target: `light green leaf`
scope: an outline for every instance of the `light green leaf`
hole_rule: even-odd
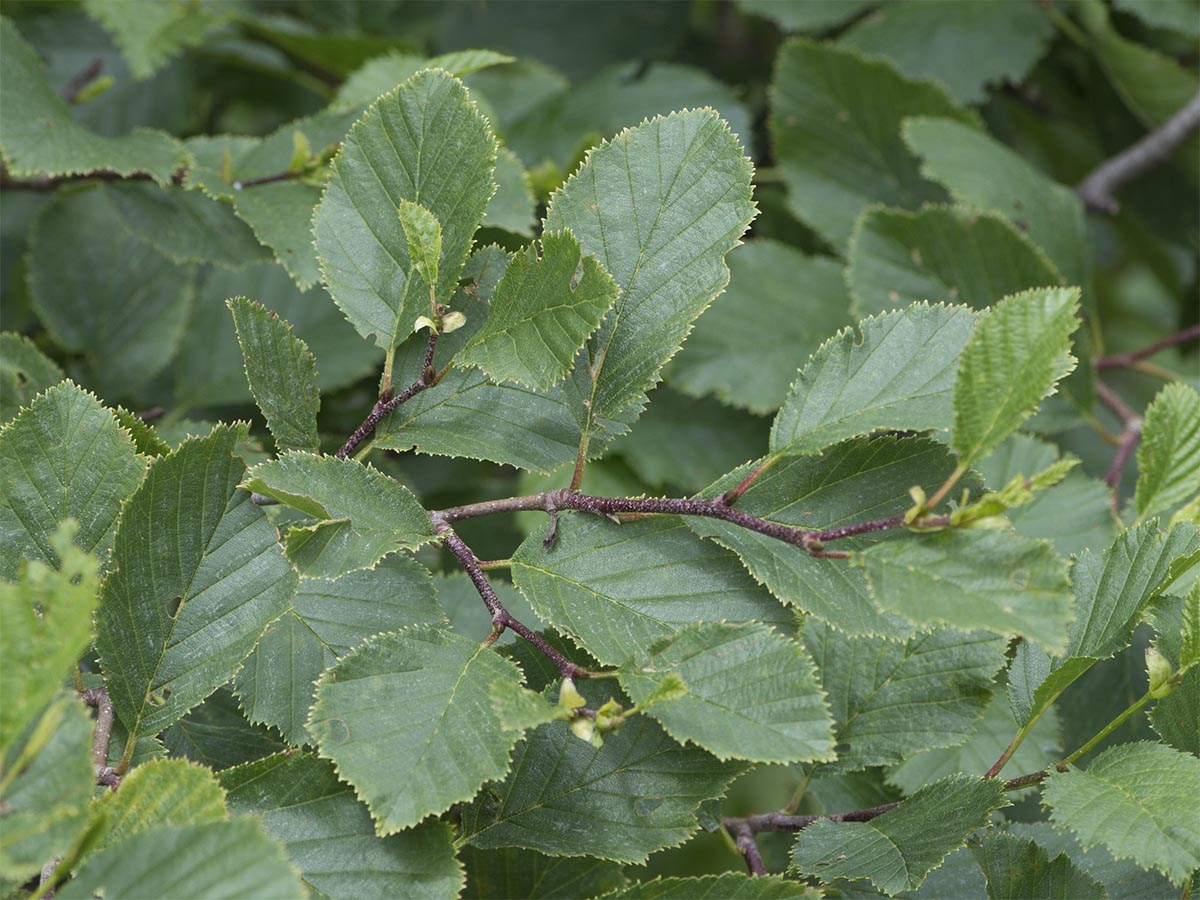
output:
[[[400,549],[414,548],[434,538],[431,520],[408,488],[372,467],[354,461],[294,452],[256,466],[242,484],[246,489],[269,496],[318,520],[318,525],[307,528],[300,526],[292,528],[286,539],[287,554],[305,576],[333,579],[347,572],[372,567],[387,554]]]
[[[136,393],[169,363],[183,340],[194,295],[194,268],[175,265],[147,243],[141,242],[120,227],[113,227],[111,205],[102,191],[94,190],[58,192],[36,219],[31,230],[28,264],[29,287],[34,309],[58,345],[83,357],[89,377],[88,383],[110,399],[122,399]]]
[[[407,199],[401,199],[398,204],[398,213],[402,230],[405,236],[409,258],[413,268],[426,285],[435,286],[438,282],[438,269],[442,248],[442,230],[440,222],[429,210],[419,204]]]
[[[176,170],[187,164],[188,155],[178,141],[163,132],[140,128],[120,137],[102,136],[77,123],[65,101],[49,84],[44,68],[36,53],[7,18],[0,25],[0,154],[9,175],[17,177],[67,175],[106,170],[122,175],[145,172],[161,185],[168,184]]]
[[[915,636],[905,643],[870,637],[851,637],[811,618],[806,622],[804,643],[814,659],[834,717],[840,768],[851,770],[900,763],[916,752],[960,745],[972,737],[993,690],[992,678],[1004,662],[1005,640],[982,632],[964,633],[945,628]]]
[[[76,696],[64,694],[50,704],[37,722],[24,733],[21,742],[7,748],[0,760],[0,802],[5,813],[0,818],[0,879],[19,883],[31,876],[36,876],[49,859],[65,853],[86,823],[86,808],[93,792],[96,773],[90,757],[92,723]]]
[[[498,149],[496,170],[494,174],[498,189],[485,210],[482,226],[486,228],[498,228],[531,239],[537,222],[535,212],[537,204],[527,171],[513,151],[503,146]]]
[[[0,579],[0,656],[5,662],[0,668],[0,759],[22,731],[49,702],[91,642],[91,620],[98,601],[100,579],[98,560],[72,543],[78,528],[75,519],[64,520],[47,538],[56,565],[32,558],[23,565],[15,583]]]
[[[858,315],[874,314],[922,300],[963,304],[979,310],[1005,296],[1022,290],[1059,284],[1062,279],[1039,248],[1033,245],[1017,228],[999,214],[958,206],[927,206],[915,212],[877,207],[866,210],[857,222],[848,249],[849,264],[846,277]]]
[[[371,103],[408,79],[422,69],[439,68],[459,78],[483,69],[516,62],[514,57],[488,50],[461,50],[426,59],[420,55],[394,51],[373,57],[349,76],[337,90],[334,106],[352,108]]]
[[[1043,786],[1043,800],[1056,827],[1073,832],[1085,850],[1102,842],[1117,860],[1131,858],[1144,868],[1153,868],[1165,874],[1174,884],[1181,884],[1200,864],[1200,824],[1194,814],[1194,798],[1200,795],[1200,759],[1157,743],[1141,742],[1115,746],[1098,755],[1084,771],[1073,767],[1069,771],[1052,773]]]
[[[1048,542],[1026,538],[1007,531],[953,529],[946,532],[881,543],[865,551],[855,561],[864,566],[874,599],[882,608],[896,611],[919,626],[938,623],[965,630],[980,628],[1009,636],[1018,635],[1041,644],[1048,652],[1060,652],[1067,647],[1067,627],[1072,618],[1072,600],[1067,561],[1057,556]]]
[[[722,759],[736,758],[762,762],[806,762],[832,758],[833,732],[823,693],[816,684],[812,662],[801,647],[766,626],[756,623],[733,625],[722,622],[700,622],[688,626],[634,654],[621,668],[620,683],[636,703],[643,704],[671,675],[682,679],[687,691],[682,696],[654,704],[649,713],[678,741],[690,740]]]
[[[1032,840],[1003,832],[986,834],[979,843],[970,847],[987,880],[988,897],[994,900],[1071,900],[1082,897],[1106,898],[1107,893],[1101,884],[1078,868],[1065,853],[1061,852],[1051,860],[1048,852]]]
[[[1055,383],[1074,368],[1075,360],[1069,355],[1071,333],[1078,327],[1079,290],[1075,288],[1055,288],[1028,291],[1005,298],[980,318],[973,334],[963,351],[954,388],[954,447],[964,468],[989,453],[1035,411],[1040,402],[1054,390]]]
[[[1042,249],[1070,284],[1082,284],[1086,277],[1088,248],[1083,205],[1073,191],[1049,178],[1013,151],[982,132],[952,120],[919,115],[905,121],[902,129],[904,144],[923,160],[921,171],[925,177],[943,184],[957,201],[984,210],[995,210],[1008,218]]]
[[[238,441],[246,436],[246,426],[216,426],[208,438],[187,440],[173,455],[158,460],[124,510],[112,552],[116,567],[104,583],[97,623],[97,649],[116,714],[134,738],[161,731],[231,678],[268,623],[283,612],[296,587],[296,574],[281,554],[274,529],[246,492],[237,489],[246,467],[234,453]]]
[[[515,255],[497,286],[486,323],[455,357],[461,364],[479,366],[495,381],[515,381],[543,391],[567,374],[577,354],[617,298],[618,286],[594,257],[582,255],[579,243],[569,232],[546,232],[540,240],[541,252],[532,244]]]
[[[546,231],[568,229],[579,241],[585,254],[594,255],[618,284],[622,293],[576,361],[574,410],[582,419],[585,446],[599,418],[625,419],[645,402],[645,393],[659,378],[660,370],[684,341],[692,322],[729,282],[724,255],[736,245],[756,211],[751,201],[751,166],[733,134],[712,109],[700,109],[662,116],[623,132],[591,152],[583,166],[551,197],[545,223]]]
[[[959,356],[972,333],[976,316],[965,307],[921,304],[862,320],[857,327],[844,329],[820,347],[800,372],[772,427],[771,448],[774,453],[813,454],[841,440],[881,429],[904,430],[947,429],[953,419],[952,395]]]
[[[525,688],[514,682],[498,681],[492,684],[490,691],[493,707],[502,727],[506,730],[521,733],[542,724],[557,720],[565,710],[553,704],[540,694]],[[560,688],[560,703],[562,694]]]
[[[681,353],[673,359],[666,371],[666,380],[675,388],[696,396],[714,393],[725,403],[762,414],[774,412],[783,404],[795,372],[830,334],[851,324],[848,295],[841,266],[833,259],[805,255],[789,245],[758,237],[727,257],[731,273],[729,289],[699,318]]]
[[[836,823],[822,819],[799,834],[792,851],[792,862],[805,874],[814,875],[826,883],[842,878],[866,878],[888,895],[919,888],[928,874],[965,841],[969,833],[987,826],[991,812],[1006,805],[1001,781],[954,775],[923,788],[896,808],[867,822]]]
[[[147,835],[161,828],[227,820],[225,792],[217,782],[211,770],[189,761],[176,759],[155,759],[135,768],[122,780],[119,792],[108,792],[89,809],[92,819],[102,822],[102,838],[96,849],[112,846],[137,835]]]
[[[309,754],[288,755],[277,755],[222,772],[221,783],[227,789],[230,811],[235,815],[259,816],[267,833],[280,841],[312,897],[328,900],[391,900],[401,894],[408,900],[454,900],[463,885],[463,874],[455,859],[449,826],[438,822],[384,838],[377,837],[367,808],[354,796],[353,789],[338,780],[331,765]]]
[[[943,84],[962,103],[979,104],[987,99],[987,88],[1006,83],[1019,84],[1046,49],[1055,31],[1049,15],[1035,6],[998,0],[943,0],[937,3],[898,4],[877,9],[872,15],[856,23],[838,39],[840,44],[889,59],[903,74],[913,78],[926,78]]]
[[[307,728],[320,746],[321,755],[333,761],[341,778],[350,782],[371,810],[378,834],[385,835],[406,829],[458,802],[469,800],[486,780],[504,777],[517,733],[504,730],[490,702],[489,686],[497,680],[519,681],[520,673],[515,665],[479,643],[442,630],[422,627],[381,635],[346,656],[322,676]],[[397,697],[408,698],[404,704],[395,703]]]
[[[61,368],[44,354],[33,342],[23,335],[4,331],[0,336],[0,425],[7,423],[38,394],[63,380],[65,376]]]
[[[597,900],[791,900],[795,898],[816,898],[820,893],[808,885],[785,879],[781,876],[769,876],[752,877],[738,873],[727,872],[722,874],[697,877],[660,877],[650,881],[639,881],[598,896]]]
[[[373,635],[414,624],[444,624],[446,618],[437,605],[430,574],[420,563],[406,555],[394,554],[383,559],[373,568],[354,571],[335,579],[303,578],[286,614],[269,624],[236,678],[236,691],[251,721],[275,726],[292,745],[309,741],[304,726],[315,695],[314,684],[322,671]]]
[[[714,552],[712,545],[695,536],[677,517],[658,517],[619,525],[584,513],[559,514],[556,546],[546,549],[540,533],[531,534],[512,556],[511,569],[514,581],[540,617],[576,639],[603,664],[616,665],[626,662],[631,653],[675,632],[681,625],[703,619],[787,623],[791,617],[766,591],[754,584],[731,552]]]
[[[129,435],[119,427],[111,412],[100,405],[93,395],[66,381],[40,395],[0,432],[0,577],[15,579],[21,559],[58,564],[59,556],[49,540],[60,522],[70,517],[80,524],[74,536],[75,545],[106,560],[121,507],[142,480],[146,464],[137,455]]]
[[[316,251],[321,261],[322,277],[335,301],[362,336],[371,337],[386,351],[398,345],[413,331],[417,316],[428,313],[431,285],[417,273],[397,210],[402,199],[421,204],[442,225],[442,251],[433,300],[448,304],[494,186],[496,143],[488,124],[470,100],[462,83],[442,70],[430,70],[419,73],[371,105],[346,136],[332,167],[331,179],[313,218]]]
[[[528,900],[560,900],[588,896],[621,886],[625,881],[621,867],[615,862],[584,857],[550,857],[540,853],[514,848],[505,848],[488,851],[465,845],[459,849],[459,857],[467,868],[467,883],[462,900],[491,900],[498,897],[519,897]]]
[[[307,896],[295,870],[290,866],[279,844],[267,835],[258,821],[243,819],[164,828],[136,836],[88,858],[75,875],[55,895],[62,900],[90,900],[97,894],[108,897],[183,897],[207,900],[235,897],[251,897],[278,900],[302,900]]]
[[[1139,522],[1163,513],[1168,514],[1200,494],[1200,392],[1185,383],[1177,382],[1168,385],[1161,390],[1147,409],[1142,429],[1142,440],[1137,453],[1139,475],[1136,487],[1135,500]]]
[[[768,124],[776,160],[788,188],[790,209],[839,251],[846,245],[860,211],[874,203],[913,209],[925,202],[944,202],[945,191],[920,177],[916,160],[900,140],[900,123],[908,115],[944,116],[960,120],[969,131],[976,118],[958,107],[940,85],[906,79],[886,62],[868,59],[857,51],[795,38],[783,45],[778,56],[772,90]]]
[[[160,3],[155,0],[85,0],[83,8],[111,34],[136,78],[144,79],[152,75],[183,49],[200,44],[207,33],[227,20],[229,13],[217,4]]]

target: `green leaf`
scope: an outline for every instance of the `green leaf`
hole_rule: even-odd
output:
[[[999,214],[958,206],[927,206],[915,212],[877,207],[866,210],[858,221],[848,247],[849,264],[846,277],[858,315],[874,314],[922,300],[963,304],[982,310],[1002,297],[1029,288],[1059,284],[1062,279],[1039,248]]]
[[[817,685],[811,660],[801,647],[766,626],[756,623],[733,625],[721,622],[700,622],[688,626],[634,654],[622,668],[619,682],[637,704],[642,704],[672,675],[682,679],[687,691],[683,696],[654,704],[650,712],[676,740],[693,742],[722,759],[736,758],[762,762],[806,762],[832,758],[833,734],[824,696]]]
[[[729,781],[741,770],[737,764],[722,764],[701,750],[676,744],[655,721],[636,715],[605,737],[599,749],[576,737],[565,723],[555,722],[537,727],[516,749],[510,774],[503,781],[486,786],[474,803],[463,810],[463,838],[474,846],[490,850],[514,845],[552,855],[585,855],[631,863],[642,862],[654,851],[681,843],[697,829],[695,810],[702,801],[721,795]],[[579,685],[593,707],[601,705],[603,689],[585,681]]]
[[[492,684],[490,692],[493,708],[503,729],[520,733],[559,718],[564,709],[551,703],[539,693],[527,689],[514,682],[498,681]],[[562,704],[562,693],[560,689],[560,704]]]
[[[158,460],[125,507],[112,552],[116,567],[104,583],[97,623],[97,650],[116,713],[133,738],[156,733],[174,722],[230,678],[253,647],[266,624],[283,612],[296,587],[296,576],[279,549],[275,531],[262,512],[237,485],[246,470],[234,449],[247,432],[244,426],[217,426],[208,438],[187,440],[173,455]]]
[[[428,313],[431,291],[436,302],[448,304],[495,183],[492,178],[496,157],[496,140],[460,82],[442,70],[422,71],[372,105],[346,136],[332,167],[331,179],[313,218],[316,251],[321,261],[322,277],[335,301],[362,336],[371,337],[386,351],[396,346],[412,332],[417,316]],[[435,286],[431,286],[416,270],[397,210],[402,199],[421,204],[442,224],[442,255]]]
[[[997,900],[1034,900],[1070,900],[1081,897],[1107,897],[1104,886],[1079,869],[1066,854],[1061,852],[1051,860],[1047,851],[1032,840],[1001,832],[988,833],[978,844],[971,845],[971,849],[987,880],[988,897]]]
[[[789,192],[789,205],[794,214],[840,252],[851,235],[855,220],[865,207],[877,203],[914,210],[924,202],[943,202],[945,191],[920,177],[917,161],[900,140],[900,122],[908,115],[944,116],[960,120],[968,131],[976,118],[959,108],[942,88],[929,82],[908,80],[885,62],[869,59],[855,50],[793,38],[780,48],[773,82],[768,123],[776,160]]]
[[[90,808],[90,816],[102,824],[102,838],[96,849],[112,846],[134,836],[151,834],[161,828],[227,820],[225,792],[217,782],[211,770],[188,761],[175,759],[155,759],[133,769],[121,782],[121,791],[107,793]]]
[[[90,385],[111,399],[129,397],[166,367],[182,343],[194,297],[194,269],[177,265],[112,223],[111,205],[103,192],[92,190],[57,193],[35,221],[30,234],[29,289],[35,310],[57,344],[84,357]]]
[[[289,324],[260,304],[239,296],[226,302],[233,316],[245,364],[247,380],[279,450],[306,450],[315,452],[320,448],[316,417],[320,407],[320,394],[316,384],[316,363],[306,344],[294,335]]]
[[[1131,858],[1144,868],[1153,868],[1165,874],[1175,884],[1182,884],[1195,869],[1200,868],[1200,824],[1195,820],[1193,799],[1200,794],[1200,759],[1159,744],[1142,742],[1115,746],[1098,755],[1083,772],[1073,767],[1067,772],[1052,773],[1043,787],[1043,800],[1056,827],[1072,831],[1085,849],[1102,842],[1116,859]]]
[[[882,429],[901,430],[948,429],[953,415],[951,401],[958,358],[971,335],[976,316],[964,307],[921,304],[862,320],[856,328],[845,329],[823,344],[800,372],[772,427],[771,448],[774,453],[813,454],[844,439]]]
[[[1200,391],[1183,383],[1177,382],[1168,385],[1161,390],[1147,409],[1142,427],[1142,441],[1137,451],[1138,472],[1135,499],[1139,522],[1163,513],[1168,514],[1200,494]]]
[[[1048,652],[1060,652],[1067,647],[1067,627],[1072,618],[1072,600],[1067,561],[1057,556],[1048,542],[1026,538],[1007,531],[953,529],[946,532],[881,543],[865,551],[856,561],[865,567],[873,598],[884,609],[894,610],[916,625],[943,624],[965,630],[980,628],[1009,636],[1018,635],[1041,644]]]
[[[236,691],[251,721],[273,725],[294,745],[308,741],[304,726],[315,695],[314,683],[323,671],[356,646],[375,634],[414,624],[444,624],[446,618],[436,602],[430,573],[419,562],[405,555],[387,556],[373,568],[354,571],[335,579],[303,578],[286,614],[269,624],[236,678]]]
[[[7,423],[38,394],[63,380],[65,376],[61,368],[40,351],[35,344],[25,336],[10,332],[2,332],[0,336],[0,425]]]
[[[1152,27],[1167,29],[1195,38],[1200,38],[1200,21],[1195,20],[1193,5],[1187,0],[1161,0],[1157,3],[1147,4],[1132,0],[1115,0],[1114,7],[1121,12],[1133,15]]]
[[[93,395],[66,381],[40,395],[0,432],[0,577],[15,579],[21,559],[57,563],[60,557],[49,542],[60,521],[70,517],[80,524],[73,538],[76,546],[105,560],[122,505],[142,480],[146,464],[137,455],[129,435],[120,428],[110,411],[101,406]]]
[[[769,876],[752,877],[738,873],[727,872],[722,874],[697,877],[660,877],[650,881],[639,881],[600,895],[596,900],[790,900],[794,898],[814,898],[820,895],[816,890],[805,884],[787,880],[780,876]]]
[[[497,680],[519,681],[521,675],[515,665],[477,642],[434,628],[418,627],[379,636],[343,658],[322,676],[308,725],[324,757],[332,759],[340,777],[350,782],[370,809],[380,835],[398,832],[473,796],[485,781],[504,776],[517,733],[505,731],[491,706],[488,687]],[[409,698],[397,706],[396,697]]]
[[[398,212],[401,228],[405,236],[409,258],[413,268],[426,285],[436,286],[438,282],[438,269],[442,248],[442,230],[440,222],[429,210],[419,204],[407,199],[401,199],[398,204]]]
[[[1200,756],[1200,667],[1193,667],[1184,673],[1177,687],[1166,697],[1158,701],[1150,713],[1149,719],[1154,730],[1167,745],[1196,756]]]
[[[989,453],[1021,424],[1054,389],[1055,383],[1074,368],[1075,359],[1069,355],[1071,333],[1078,327],[1079,290],[1075,288],[1052,288],[1025,292],[1007,297],[982,316],[962,353],[954,389],[954,447],[964,468]]]
[[[178,141],[162,132],[139,128],[121,137],[102,136],[77,123],[64,99],[52,88],[37,54],[7,18],[0,22],[0,148],[0,155],[9,174],[16,177],[70,175],[108,169],[120,175],[146,173],[161,186],[168,184],[176,170],[187,164],[188,155]]]
[[[268,897],[283,900],[302,900],[307,894],[278,843],[269,837],[258,822],[244,817],[238,820],[162,828],[130,839],[89,857],[71,881],[58,890],[57,896],[63,900],[88,900],[98,894],[109,897],[184,897],[211,900],[232,897]]]
[[[820,342],[842,327],[850,325],[849,300],[841,266],[831,258],[807,256],[789,245],[758,237],[730,254],[728,261],[731,273],[728,291],[699,318],[680,355],[673,359],[666,372],[667,381],[675,388],[696,396],[714,393],[725,403],[761,414],[772,413],[783,404],[796,369],[820,346]]]
[[[881,9],[857,23],[838,39],[840,44],[889,59],[906,77],[931,79],[945,86],[960,102],[974,104],[985,102],[989,86],[1001,87],[1005,82],[1019,85],[1046,49],[1055,32],[1050,16],[1036,7],[997,0],[953,0],[949,2],[902,4]]]
[[[791,617],[743,571],[733,553],[714,551],[712,545],[695,536],[677,517],[659,517],[617,525],[602,518],[582,513],[559,514],[556,546],[544,548],[541,534],[531,534],[512,556],[512,578],[539,617],[575,638],[604,665],[617,665],[625,662],[633,651],[675,633],[681,625],[703,619],[787,623]]]
[[[725,288],[729,275],[723,256],[736,245],[754,215],[750,181],[752,169],[734,135],[712,109],[672,113],[627,130],[590,152],[584,165],[551,197],[544,230],[569,230],[578,239],[585,254],[594,255],[615,280],[622,293],[584,349],[575,367],[576,413],[582,416],[585,445],[598,418],[621,418],[645,402],[645,393],[659,378],[661,368],[679,348],[697,315]]]
[[[84,7],[88,14],[102,24],[120,48],[136,78],[144,79],[155,73],[184,48],[200,44],[208,32],[228,19],[229,14],[216,5],[160,3],[153,0],[85,0]]]
[[[392,52],[375,56],[353,72],[340,86],[334,102],[335,106],[352,108],[371,103],[423,69],[439,68],[459,78],[480,70],[516,62],[514,57],[488,50],[460,50],[427,59],[421,56],[393,50]]]
[[[534,196],[528,172],[513,151],[503,146],[498,148],[496,169],[494,175],[498,188],[486,208],[482,224],[486,228],[498,228],[526,238],[532,238],[537,221],[535,213],[537,203]]]
[[[498,897],[519,897],[528,900],[552,900],[590,896],[622,885],[625,880],[620,866],[614,862],[583,857],[551,857],[535,852],[511,847],[488,851],[465,845],[459,849],[459,857],[466,866],[467,884],[462,897],[466,900],[491,900]]]
[[[37,722],[25,732],[20,743],[7,748],[0,760],[0,803],[4,813],[0,818],[0,878],[18,883],[37,874],[50,858],[65,853],[86,822],[86,808],[92,794],[96,774],[90,756],[92,723],[79,700],[73,696],[64,694],[51,702]]]
[[[867,878],[887,895],[919,888],[928,874],[965,841],[969,833],[987,826],[991,812],[1006,805],[1002,782],[956,774],[923,788],[896,808],[867,822],[836,823],[828,820],[819,821],[799,834],[792,851],[792,860],[802,873],[814,875],[826,883],[842,878]]]
[[[433,539],[433,524],[408,487],[369,466],[350,460],[292,452],[252,468],[242,487],[269,496],[318,520],[317,526],[292,528],[285,539],[288,556],[307,577],[334,578],[354,570],[373,567],[383,556],[400,549],[414,548]]]
[[[568,373],[577,354],[617,298],[618,286],[594,257],[582,255],[579,243],[569,232],[546,232],[540,240],[541,252],[532,244],[514,256],[496,289],[487,321],[455,358],[462,364],[481,367],[494,381],[512,381],[545,390]]]
[[[920,115],[904,121],[903,139],[909,150],[922,158],[922,175],[945,186],[957,201],[984,210],[994,210],[1006,216],[1038,246],[1042,249],[1070,284],[1083,284],[1088,269],[1086,227],[1082,203],[1073,191],[1049,178],[1012,150],[982,132],[951,120]]]
[[[253,726],[246,719],[230,689],[221,688],[179,721],[167,728],[162,734],[162,746],[174,757],[190,759],[216,771],[267,756],[285,749],[286,745],[278,736],[261,726]]]
[[[751,14],[769,19],[777,24],[783,32],[828,30],[857,15],[873,4],[873,0],[738,0],[737,6]]]
[[[993,690],[992,678],[1003,663],[1005,640],[982,632],[966,633],[943,629],[917,635],[904,643],[870,637],[852,637],[810,618],[806,623],[805,645],[814,659],[835,720],[836,747],[843,770],[899,763],[918,751],[961,745],[972,737]]]
[[[0,758],[5,754],[13,742],[58,691],[67,672],[74,667],[91,642],[91,619],[99,598],[99,564],[95,557],[79,549],[73,542],[78,526],[74,519],[65,519],[47,539],[56,564],[52,565],[32,558],[22,566],[16,583],[0,580],[0,655],[5,661],[0,670]]]
[[[834,528],[902,513],[912,505],[909,487],[935,488],[954,468],[953,458],[943,444],[928,439],[883,437],[842,442],[828,449],[822,457],[787,457],[766,469],[739,498],[736,509],[787,526],[817,529]],[[735,551],[751,574],[780,599],[850,634],[886,636],[893,640],[905,640],[914,630],[901,616],[882,611],[871,598],[863,570],[840,560],[814,557],[798,547],[720,520],[693,517],[686,519],[691,530]],[[728,474],[701,493],[705,496],[718,496],[739,484],[755,467],[751,463]],[[874,540],[870,536],[838,542],[837,546],[860,549]]]
[[[445,824],[435,823],[384,838],[376,837],[370,815],[349,786],[339,781],[329,763],[307,754],[274,756],[232,769],[221,774],[221,782],[228,792],[229,809],[233,814],[261,817],[265,831],[280,841],[311,895],[318,898],[368,900],[389,900],[401,894],[412,900],[453,900],[463,885],[463,874],[455,859],[450,830]]]

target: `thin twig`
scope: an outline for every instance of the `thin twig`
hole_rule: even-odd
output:
[[[65,101],[70,105],[75,105],[78,101],[80,92],[95,80],[102,73],[104,66],[104,58],[97,56],[81,71],[72,78],[63,88],[62,95]]]
[[[1124,401],[1118,394],[1101,381],[1095,381],[1095,387],[1096,393],[1100,400],[1114,412],[1125,425],[1139,418],[1138,414],[1130,407]]]
[[[744,858],[749,872],[753,876],[758,877],[767,875],[767,871],[760,854],[755,834],[744,822],[738,823],[734,822],[725,825],[734,841],[735,845]]]
[[[1090,210],[1110,214],[1118,213],[1120,206],[1115,194],[1125,183],[1137,177],[1164,160],[1200,125],[1200,93],[1197,93],[1191,100],[1160,126],[1120,153],[1097,166],[1076,188],[1076,193]]]
[[[1126,465],[1142,436],[1141,419],[1135,418],[1127,423],[1120,443],[1115,453],[1111,464],[1104,477],[1104,481],[1113,491],[1113,506],[1115,512],[1118,504],[1117,489],[1122,479]]]
[[[1095,360],[1095,366],[1097,370],[1132,367],[1138,362],[1163,350],[1200,338],[1200,324],[1192,326],[1151,344],[1139,350],[1128,353],[1102,357]]]
[[[268,184],[294,180],[307,173],[303,170],[289,170],[270,175],[252,179],[234,181],[232,184],[233,189],[239,191],[245,189]]]
[[[114,707],[106,690],[100,688],[85,690],[80,694],[80,698],[86,705],[97,709],[97,717],[93,736],[92,759],[98,784],[115,789],[121,783],[121,778],[108,763],[115,715]]]

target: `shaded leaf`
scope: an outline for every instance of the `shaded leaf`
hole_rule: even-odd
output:
[[[1107,894],[1103,886],[1078,868],[1065,853],[1060,853],[1051,860],[1047,851],[1032,840],[1001,832],[985,835],[978,845],[973,845],[971,849],[986,877],[988,897],[1002,900],[1069,900],[1080,897],[1105,898]]]
[[[439,68],[459,78],[480,70],[515,62],[514,57],[488,50],[461,50],[426,59],[418,55],[394,50],[373,57],[356,70],[339,86],[334,103],[338,106],[352,108],[371,103],[424,68]]]
[[[279,736],[264,727],[252,725],[246,719],[230,689],[220,688],[202,703],[162,733],[162,744],[173,757],[186,758],[202,764],[216,771],[264,757],[282,750],[287,746]]]
[[[709,875],[698,877],[662,877],[649,881],[639,881],[598,896],[597,900],[686,900],[789,900],[793,898],[815,898],[819,893],[809,886],[798,882],[785,880],[782,876],[770,876],[752,877],[738,873],[726,873],[719,875]]]
[[[38,394],[63,380],[65,376],[60,367],[50,359],[27,337],[11,332],[2,332],[0,336],[0,425],[7,423]]]
[[[576,900],[580,897],[590,896],[622,885],[626,881],[618,863],[584,857],[550,857],[541,853],[515,848],[480,850],[468,844],[459,849],[459,857],[466,866],[467,884],[462,897],[466,900],[489,900],[496,897],[519,897],[531,900]]]
[[[486,228],[498,228],[531,239],[537,224],[536,211],[537,203],[531,186],[529,174],[514,152],[503,146],[498,148],[496,169],[494,175],[498,188],[486,208],[482,224]]]

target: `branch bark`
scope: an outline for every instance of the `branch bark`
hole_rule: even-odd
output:
[[[86,690],[80,694],[80,698],[87,705],[97,709],[97,717],[93,736],[92,759],[96,775],[97,784],[115,789],[121,782],[121,778],[108,764],[115,713],[113,704],[104,688]]]
[[[1200,338],[1200,324],[1190,327],[1151,344],[1139,350],[1128,353],[1102,357],[1095,361],[1095,366],[1098,371],[1109,369],[1131,367],[1142,360],[1163,350]]]

